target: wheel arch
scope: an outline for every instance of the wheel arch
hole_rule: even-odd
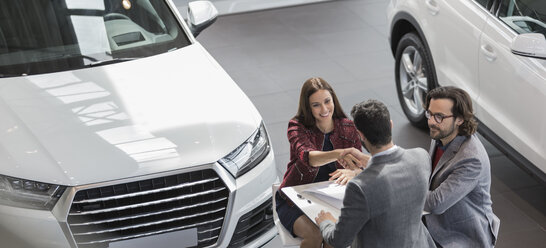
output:
[[[393,18],[393,21],[391,22],[390,35],[390,45],[391,51],[394,58],[396,56],[396,52],[400,39],[406,34],[410,32],[416,32],[424,46],[429,56],[432,63],[432,72],[433,76],[434,88],[439,87],[439,83],[437,78],[434,60],[427,41],[425,36],[421,28],[415,18],[407,12],[401,11],[396,14]]]

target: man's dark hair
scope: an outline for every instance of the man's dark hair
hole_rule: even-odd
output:
[[[354,121],[356,128],[362,133],[372,146],[379,147],[387,144],[391,142],[392,136],[390,117],[390,115],[387,108],[381,101],[371,99],[355,105],[351,111],[351,115]]]
[[[465,136],[469,136],[475,133],[477,129],[478,124],[474,117],[471,99],[467,92],[459,88],[450,86],[446,86],[433,89],[427,94],[425,102],[425,110],[428,110],[430,103],[432,99],[448,99],[452,100],[453,104],[451,111],[455,118],[458,117],[462,118],[465,121],[458,127],[458,135]]]

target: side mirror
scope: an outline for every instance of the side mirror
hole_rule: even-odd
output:
[[[511,50],[514,54],[528,57],[532,57],[537,58],[546,59],[546,39],[544,35],[540,33],[524,33],[515,37],[511,45]]]
[[[214,5],[209,1],[194,1],[188,3],[188,24],[193,35],[196,36],[203,30],[215,22],[218,16],[218,12]]]

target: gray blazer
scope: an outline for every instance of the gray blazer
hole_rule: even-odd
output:
[[[326,242],[335,247],[348,247],[352,242],[352,247],[364,247],[368,248],[379,247],[413,247],[417,248],[436,247],[433,240],[421,221],[422,212],[428,187],[428,178],[430,174],[430,159],[426,151],[420,148],[407,150],[396,147],[393,153],[373,157],[366,169],[347,184],[345,196],[343,202],[344,206],[341,210],[341,214],[337,223],[330,221],[323,221],[320,226],[321,232]]]
[[[425,210],[432,214],[425,216],[428,229],[435,241],[443,247],[493,247],[496,240],[500,224],[500,220],[493,214],[490,193],[491,176],[489,159],[485,149],[476,134],[468,137],[458,136],[451,142],[439,161],[430,178],[430,190],[426,199]],[[433,140],[429,152],[432,156],[437,142]]]

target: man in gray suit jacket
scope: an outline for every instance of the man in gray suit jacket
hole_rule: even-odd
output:
[[[394,145],[391,138],[392,123],[386,106],[378,101],[370,100],[354,106],[351,112],[360,137],[364,146],[372,155],[371,159],[354,148],[348,149],[341,155],[349,157],[357,164],[368,162],[364,171],[350,181],[347,186],[340,217],[338,222],[330,213],[321,212],[315,220],[320,227],[324,241],[335,247],[348,247],[352,242],[352,247],[413,247],[417,248],[436,247],[433,240],[421,221],[422,212],[428,187],[428,177],[430,173],[430,160],[426,150],[419,148],[406,150]],[[355,164],[339,161],[349,167]]]
[[[469,96],[464,90],[453,87],[440,87],[429,92],[426,98],[425,107],[432,140],[429,153],[432,159],[432,173],[430,177],[430,188],[427,196],[424,210],[432,214],[425,216],[425,221],[430,233],[438,245],[445,248],[456,247],[493,247],[496,242],[500,221],[493,213],[490,192],[491,179],[489,158],[485,149],[476,135],[477,123],[473,117],[472,104]]]

